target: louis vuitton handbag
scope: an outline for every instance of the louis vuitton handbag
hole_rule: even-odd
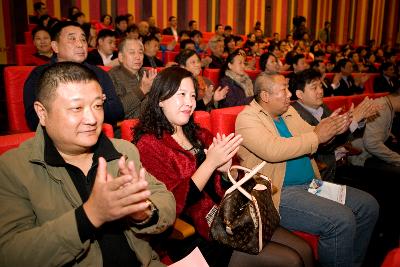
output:
[[[257,173],[266,163],[265,161],[256,166],[253,170],[240,166],[232,166],[228,174],[228,176],[233,185],[226,191],[224,196],[212,221],[210,230],[212,239],[230,247],[236,250],[257,255],[269,241],[280,222],[280,217],[276,209],[272,200],[272,185],[270,179],[263,175]],[[232,178],[231,172],[233,169],[242,170],[246,173],[243,178],[238,181]]]

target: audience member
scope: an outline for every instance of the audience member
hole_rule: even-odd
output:
[[[130,13],[126,13],[128,14],[125,14],[125,16],[127,19],[128,23],[128,27],[135,24],[135,20],[134,16]]]
[[[336,70],[341,73],[341,78],[339,84],[332,84],[333,89],[333,93],[335,96],[340,95],[349,96],[358,93],[358,94],[363,92],[363,84],[367,81],[369,77],[365,74],[356,80],[351,76],[353,69],[352,64],[349,60],[344,58],[338,61],[336,65]]]
[[[126,16],[124,15],[120,15],[116,17],[115,22],[115,31],[117,35],[116,38],[125,38],[127,34],[128,22],[128,20]]]
[[[374,83],[374,92],[391,92],[395,91],[400,88],[399,87],[398,79],[397,81],[396,78],[395,67],[393,63],[389,63],[383,62],[380,68],[381,74],[380,76],[375,78]]]
[[[335,73],[335,74],[332,81],[326,77],[326,66],[324,62],[320,60],[316,60],[311,63],[310,67],[320,72],[321,74],[321,84],[323,91],[323,93],[324,97],[328,97],[333,96],[333,89],[332,84],[336,84],[335,85],[339,84],[340,78],[341,80],[341,76],[339,73]]]
[[[239,158],[242,166],[251,168],[263,161],[267,161],[267,165],[262,169],[261,173],[271,178],[273,185],[277,186],[278,192],[272,196],[276,206],[280,213],[282,226],[291,230],[297,230],[315,234],[319,236],[318,253],[321,266],[361,266],[379,213],[379,207],[375,199],[363,191],[347,186],[345,205],[313,194],[307,191],[312,180],[319,179],[320,175],[314,160],[311,156],[317,151],[319,145],[327,142],[336,135],[342,133],[349,127],[349,116],[335,114],[321,121],[318,125],[314,127],[305,122],[290,105],[291,94],[285,77],[281,75],[260,75],[255,82],[255,99],[238,116],[236,122],[236,134],[242,135],[243,141],[238,152]]]
[[[143,40],[143,38],[144,38],[150,35],[149,27],[149,23],[146,21],[140,21],[138,25],[139,35],[140,35],[140,39]]]
[[[72,6],[68,8],[68,20],[72,20],[71,21],[73,20],[73,16],[78,13],[82,11],[76,6]]]
[[[224,65],[221,69],[221,73],[220,86],[225,87],[226,85],[229,89],[226,98],[220,101],[220,107],[227,107],[245,105],[250,103],[253,99],[253,85],[252,81],[248,75],[245,71],[245,64],[244,64],[246,55],[242,53],[240,49],[238,49],[229,55]]]
[[[318,33],[318,40],[322,42],[324,44],[329,44],[331,39],[330,34],[331,36],[331,23],[329,21],[325,21],[324,24],[324,28],[321,29]]]
[[[123,108],[121,103],[115,92],[114,86],[110,78],[106,72],[95,66],[85,62],[87,55],[87,45],[86,38],[82,29],[76,23],[69,21],[56,23],[52,30],[51,35],[52,42],[51,43],[53,50],[56,54],[49,63],[35,68],[32,71],[26,81],[24,87],[24,100],[25,116],[28,125],[31,130],[36,130],[39,120],[34,110],[34,102],[37,96],[35,92],[39,78],[45,68],[58,62],[69,61],[80,63],[94,71],[106,96],[106,99],[104,103],[105,122],[110,123],[115,123],[123,118]]]
[[[195,30],[198,30],[198,24],[196,20],[190,20],[188,24],[189,28],[187,29],[191,32]]]
[[[233,35],[233,31],[232,26],[228,25],[225,25],[224,30],[224,37],[226,38]]]
[[[159,50],[159,40],[153,35],[152,35],[145,37],[143,40],[144,52],[143,67],[153,67],[151,68],[163,67],[164,65],[162,61],[156,57]]]
[[[215,35],[210,39],[209,43],[209,47],[211,51],[211,62],[208,67],[211,68],[216,68],[221,69],[225,63],[225,59],[223,58],[224,48],[224,38],[220,36]]]
[[[215,28],[215,35],[222,37],[224,37],[224,26],[221,24],[216,24],[214,30]]]
[[[134,39],[139,39],[140,35],[139,33],[139,29],[137,25],[135,24],[131,24],[133,25],[128,26],[127,31],[127,38]]]
[[[187,50],[183,50],[176,56],[175,61],[181,67],[191,72],[196,79],[198,83],[196,103],[196,110],[205,110],[209,111],[210,109],[219,107],[217,102],[225,98],[229,89],[226,85],[223,89],[221,86],[214,90],[214,85],[211,80],[205,77],[201,76],[201,61],[199,55],[193,50],[189,50],[185,49]]]
[[[241,136],[233,134],[213,137],[207,130],[197,127],[193,121],[193,112],[196,106],[196,88],[197,83],[190,72],[177,67],[172,67],[164,70],[156,77],[149,95],[149,102],[141,116],[139,126],[135,129],[137,146],[139,150],[144,167],[152,174],[162,180],[173,193],[177,202],[177,213],[179,217],[190,219],[197,231],[190,241],[166,241],[168,255],[174,260],[180,259],[197,246],[202,252],[210,266],[313,266],[312,252],[309,246],[300,238],[279,226],[271,240],[258,255],[252,255],[232,250],[209,240],[209,227],[206,220],[206,215],[221,199],[227,183],[223,179],[232,164],[232,158],[236,153],[242,140]]]
[[[89,52],[87,57],[86,62],[93,65],[110,66],[114,66],[119,64],[117,59],[118,57],[118,53],[119,52],[115,51],[116,47],[116,36],[117,36],[116,32],[108,29],[103,29],[98,33],[97,38],[97,48]]]
[[[39,58],[43,60],[45,62],[49,61],[50,59],[53,55],[53,51],[51,45],[51,39],[50,34],[45,28],[37,27],[32,30],[32,33],[33,43],[37,50],[34,56]]]
[[[29,23],[32,24],[39,24],[39,20],[43,15],[47,15],[47,8],[45,3],[41,2],[35,2],[33,5],[33,9],[35,14],[29,16]]]
[[[162,34],[165,35],[173,35],[176,41],[178,41],[177,21],[177,18],[174,16],[170,16],[168,20],[169,22],[169,27],[163,29]]]
[[[317,126],[321,120],[331,116],[332,112],[323,102],[324,94],[322,84],[322,77],[321,73],[314,69],[308,69],[298,73],[295,85],[295,96],[296,102],[292,102],[292,106],[306,122],[313,126]],[[337,136],[326,145],[320,146],[315,155],[316,162],[321,162],[326,166],[321,172],[322,179],[328,181],[334,181],[336,173],[336,161],[340,159],[343,153],[338,153],[337,148],[349,142],[356,137],[361,135],[365,125],[365,119],[377,113],[377,106],[373,104],[373,101],[367,97],[356,107],[352,106],[348,112],[351,116],[351,123],[348,131],[342,134]]]
[[[68,266],[78,265],[85,266],[163,266],[147,241],[148,236],[163,232],[174,222],[176,209],[174,197],[166,188],[164,184],[145,172],[141,165],[136,147],[125,141],[117,139],[108,139],[102,132],[104,95],[95,73],[82,64],[67,62],[53,64],[44,70],[38,82],[37,97],[34,106],[36,112],[40,119],[40,124],[33,139],[25,142],[17,149],[12,150],[0,156],[0,242],[0,266],[43,266],[47,265]]]
[[[189,39],[186,39],[180,42],[180,50],[190,49],[191,50],[195,51],[196,49],[195,42],[193,40]]]
[[[309,66],[305,59],[305,56],[302,54],[296,54],[292,59],[291,63],[293,70],[293,72],[288,75],[289,81],[289,89],[291,93],[291,94],[294,98],[295,86],[296,80],[298,73],[304,70],[309,68]]]
[[[266,74],[278,74],[281,70],[279,62],[279,59],[273,54],[269,52],[266,52],[260,56],[260,69]]]
[[[153,69],[146,71],[142,68],[144,55],[144,48],[140,40],[134,39],[123,39],[119,45],[118,50],[118,58],[120,65],[112,68],[109,72],[109,74],[115,86],[116,93],[122,102],[125,114],[125,119],[135,118],[139,117],[145,98],[149,91],[154,78],[157,73],[155,69]]]
[[[190,35],[191,40],[193,40],[195,44],[195,49],[197,53],[202,53],[205,49],[204,45],[202,44],[202,40],[203,36],[201,32],[197,30],[193,30],[190,34]]]
[[[149,33],[154,35],[159,32],[161,32],[161,31],[156,25],[155,17],[154,16],[150,16],[147,21],[148,21],[149,29]]]
[[[96,26],[96,30],[97,34],[100,30],[104,29],[108,29],[113,30],[114,28],[112,24],[113,20],[112,21],[112,16],[108,14],[104,14],[106,15],[102,15],[101,18],[100,23],[96,23],[95,28]]]

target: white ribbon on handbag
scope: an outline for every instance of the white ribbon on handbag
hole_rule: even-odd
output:
[[[261,216],[257,200],[250,194],[244,189],[240,186],[249,180],[265,166],[266,162],[264,161],[252,169],[251,169],[237,165],[232,165],[228,173],[228,177],[230,181],[234,184],[225,192],[225,196],[230,193],[237,189],[245,196],[251,201],[255,204],[256,212],[258,217],[259,235],[259,252],[263,249],[262,227],[262,223]],[[246,172],[245,176],[238,182],[234,179],[230,173],[232,169],[242,170]],[[272,190],[272,183],[270,179],[264,175],[260,175],[261,178],[268,180],[271,184],[271,192]],[[226,232],[233,232],[227,227]]]

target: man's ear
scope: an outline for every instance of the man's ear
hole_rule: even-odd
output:
[[[302,100],[303,98],[303,96],[304,92],[300,90],[296,90],[295,93],[298,99]]]
[[[266,90],[262,90],[260,93],[260,97],[263,102],[267,103],[269,102],[269,98],[270,98],[269,94]]]
[[[43,104],[41,102],[37,101],[35,101],[34,104],[34,108],[37,115],[39,119],[39,123],[43,126],[46,126],[47,111]]]
[[[121,52],[119,52],[118,55],[118,60],[120,63],[121,65],[123,62],[123,56]]]
[[[57,54],[59,52],[58,47],[58,45],[56,41],[51,41],[51,46],[53,51]]]

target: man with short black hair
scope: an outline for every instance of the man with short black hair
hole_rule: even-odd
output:
[[[196,20],[190,20],[188,24],[189,28],[189,31],[192,32],[194,30],[198,30],[198,25]]]
[[[224,26],[221,24],[216,24],[215,27],[215,35],[219,36],[224,37]]]
[[[86,63],[87,53],[88,47],[85,35],[79,24],[69,21],[63,21],[65,22],[60,22],[53,26],[51,33],[51,44],[53,51],[57,54],[51,59],[50,63],[39,66],[32,70],[24,85],[24,99],[25,117],[29,127],[32,131],[36,130],[39,121],[34,109],[34,102],[37,96],[35,92],[39,78],[45,68],[58,62],[70,61],[80,63],[94,71],[99,81],[106,98],[104,104],[105,122],[113,124],[123,119],[124,110],[120,101],[115,92],[114,86],[110,78],[106,72],[96,66]]]
[[[165,35],[172,35],[174,36],[176,41],[178,41],[178,37],[177,22],[177,18],[174,16],[170,16],[168,20],[169,22],[169,27],[163,29],[162,34]]]
[[[116,38],[122,38],[126,37],[128,25],[128,18],[124,15],[120,15],[116,17],[115,22],[115,31],[117,35]]]
[[[34,24],[39,24],[40,18],[41,16],[46,15],[47,15],[47,11],[46,4],[42,2],[35,2],[33,6],[33,7],[35,14],[36,15],[30,15],[29,18],[29,23]]]
[[[164,266],[147,241],[146,236],[163,232],[174,222],[176,210],[173,194],[166,189],[165,185],[146,172],[142,167],[137,149],[132,143],[119,139],[109,139],[102,133],[104,95],[96,74],[83,64],[71,62],[61,62],[50,65],[43,71],[38,83],[34,108],[39,118],[40,124],[33,138],[21,144],[19,148],[6,152],[0,158],[0,266],[138,266]]]
[[[158,38],[153,35],[151,35],[144,38],[143,37],[144,54],[143,63],[143,67],[153,67],[151,68],[163,67],[164,65],[162,61],[156,57],[159,50],[160,45],[159,42],[160,42]]]
[[[399,85],[398,80],[396,80],[395,66],[393,63],[389,62],[383,62],[380,68],[381,75],[380,76],[375,78],[374,83],[374,92],[392,92],[397,90],[395,89],[399,89]]]
[[[116,50],[116,36],[117,36],[116,32],[109,29],[103,29],[98,32],[97,38],[97,48],[89,52],[87,57],[86,62],[93,65],[110,66],[114,66],[119,64],[117,59],[118,57],[118,53]]]

